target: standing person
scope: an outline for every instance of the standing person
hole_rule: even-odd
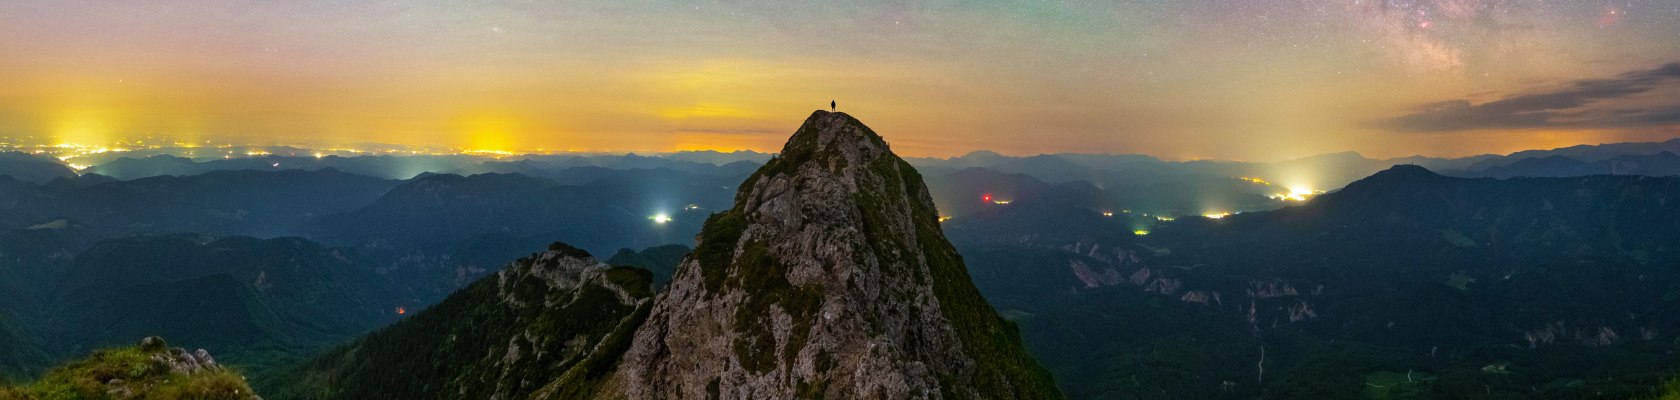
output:
[[[836,110],[836,102],[833,100],[831,100],[831,112]]]

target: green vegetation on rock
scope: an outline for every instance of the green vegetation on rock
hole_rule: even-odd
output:
[[[325,354],[263,385],[271,398],[354,399],[378,398],[433,399],[490,396],[525,398],[544,393],[556,398],[582,398],[610,372],[629,342],[628,333],[641,323],[650,305],[652,273],[633,267],[605,267],[581,250],[557,243],[545,253],[518,260],[497,274],[482,278],[425,311]]]
[[[195,355],[180,349],[167,347],[160,338],[148,338],[142,345],[100,350],[83,359],[69,362],[53,369],[37,381],[16,386],[0,387],[0,400],[105,399],[256,399],[256,395],[239,373],[219,366],[202,353]]]

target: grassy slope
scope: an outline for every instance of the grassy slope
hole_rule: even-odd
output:
[[[139,399],[247,399],[254,393],[241,375],[229,369],[213,369],[191,375],[173,372],[165,363],[153,360],[153,356],[167,353],[167,348],[146,349],[135,346],[96,351],[85,359],[69,362],[50,371],[38,381],[17,386],[0,387],[0,399],[99,399],[116,398],[108,392],[115,387],[125,387]],[[108,385],[113,380],[121,380],[120,384]]]

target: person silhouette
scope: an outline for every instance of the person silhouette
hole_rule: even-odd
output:
[[[836,110],[836,102],[833,100],[831,100],[831,112]]]

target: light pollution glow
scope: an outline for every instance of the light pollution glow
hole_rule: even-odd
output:
[[[326,148],[378,143],[472,149],[489,154],[564,151],[776,150],[804,116],[832,100],[883,132],[904,155],[949,156],[986,148],[1013,155],[1052,152],[1146,153],[1170,159],[1276,160],[1351,149],[1377,158],[1419,154],[1449,156],[1677,136],[1674,121],[1568,121],[1419,133],[1382,123],[1443,101],[1478,104],[1523,94],[1554,91],[1580,79],[1606,79],[1680,60],[1680,1],[1646,0],[1609,3],[1526,0],[1359,0],[1331,3],[1316,0],[1045,2],[790,2],[745,0],[716,2],[614,1],[556,2],[293,2],[160,0],[139,2],[10,1],[0,9],[0,135],[103,147],[144,134],[180,137],[186,142],[286,142]],[[1659,111],[1680,107],[1680,78],[1629,94],[1553,111],[1573,117],[1631,109]]]

